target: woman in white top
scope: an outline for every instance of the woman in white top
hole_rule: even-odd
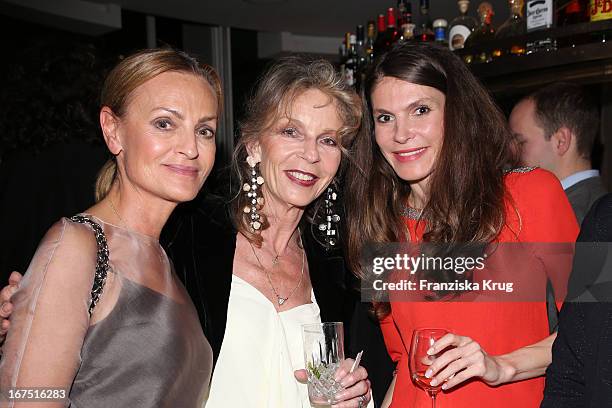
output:
[[[241,179],[242,192],[235,200],[232,213],[237,231],[230,296],[225,334],[213,376],[207,408],[244,407],[310,407],[303,369],[293,378],[293,372],[304,367],[303,344],[300,325],[320,322],[320,310],[314,295],[299,226],[312,228],[303,218],[308,209],[316,210],[318,198],[322,204],[328,195],[327,190],[337,175],[345,149],[355,136],[361,120],[360,99],[328,62],[291,57],[276,62],[261,79],[251,101],[234,156],[234,166]],[[339,395],[337,407],[365,407],[371,398],[366,371],[362,366],[348,375],[352,360],[348,359],[337,376],[346,390]]]

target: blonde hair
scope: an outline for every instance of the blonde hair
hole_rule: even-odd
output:
[[[199,63],[196,59],[183,52],[167,48],[169,49],[148,49],[140,51],[122,60],[119,64],[115,66],[106,78],[101,91],[101,106],[105,106],[111,109],[114,115],[121,118],[125,113],[131,96],[136,89],[149,80],[165,72],[173,71],[192,74],[202,78],[210,85],[216,94],[218,107],[217,112],[220,116],[223,104],[223,98],[221,82],[217,73],[211,66]],[[117,168],[116,159],[113,157],[106,162],[99,172],[95,187],[95,198],[98,202],[107,195],[117,175]]]
[[[290,114],[289,110],[294,99],[307,90],[316,89],[329,96],[336,107],[343,124],[338,133],[341,151],[345,154],[361,124],[362,106],[360,99],[354,90],[335,69],[331,63],[325,60],[314,60],[298,56],[293,56],[280,59],[272,64],[258,82],[255,92],[248,103],[245,120],[241,124],[241,133],[234,150],[232,165],[240,186],[250,178],[250,167],[246,164],[247,146],[258,140],[264,132],[272,126],[279,117]],[[250,228],[250,214],[246,214],[242,209],[249,204],[244,194],[238,194],[234,200],[232,214],[237,230],[255,245],[260,246],[263,238]],[[261,229],[265,229],[268,225],[265,218]]]

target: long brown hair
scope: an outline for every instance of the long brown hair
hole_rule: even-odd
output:
[[[348,238],[347,249],[349,262],[354,273],[360,278],[366,278],[364,265],[360,264],[360,256],[365,245],[371,242],[377,243],[394,242],[405,239],[407,232],[401,214],[411,190],[408,183],[400,179],[385,159],[375,141],[371,99],[371,93],[383,77],[391,77],[416,84],[432,87],[445,94],[444,121],[444,140],[430,180],[428,200],[420,218],[427,221],[423,240],[431,243],[474,242],[490,242],[498,235],[504,223],[504,194],[503,175],[507,164],[514,161],[510,143],[511,139],[504,116],[480,83],[469,71],[461,60],[446,48],[421,43],[415,44],[406,43],[397,45],[376,60],[366,76],[362,90],[365,116],[362,131],[355,141],[353,157],[358,166],[347,169],[346,188],[346,201]],[[389,312],[388,304],[379,304],[376,311],[380,318]],[[436,276],[441,281],[449,280],[450,276]]]
[[[127,57],[114,67],[105,79],[101,94],[101,106],[108,106],[117,117],[122,117],[125,113],[130,97],[137,88],[149,80],[165,72],[173,71],[192,74],[202,78],[211,86],[216,95],[217,101],[217,114],[220,115],[223,104],[223,97],[221,83],[216,71],[209,65],[201,64],[194,58],[183,52],[167,48],[165,49],[146,49]],[[117,175],[117,165],[114,156],[104,164],[98,175],[95,191],[96,201],[101,201],[108,193]]]
[[[242,186],[243,182],[250,178],[250,167],[246,164],[247,146],[257,140],[283,115],[291,116],[290,108],[294,99],[309,89],[316,89],[329,96],[336,107],[343,124],[339,132],[340,147],[344,157],[361,124],[362,106],[358,96],[329,61],[298,56],[283,57],[272,63],[257,83],[255,90],[247,105],[246,116],[240,127],[240,136],[235,146],[232,165],[234,174],[237,179],[237,186]],[[244,194],[238,193],[233,201],[232,214],[237,230],[256,245],[261,245],[261,236],[250,228],[250,217],[242,210],[249,204]],[[346,160],[342,160],[338,174],[344,170]],[[316,213],[317,202],[311,206]],[[264,223],[262,228],[266,228],[268,224]]]

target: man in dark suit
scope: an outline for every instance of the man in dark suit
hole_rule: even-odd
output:
[[[590,158],[599,127],[599,114],[597,104],[581,86],[569,83],[555,83],[540,89],[521,100],[513,109],[509,119],[510,126],[521,147],[521,161],[528,166],[539,166],[552,172],[559,178],[580,224],[581,223],[592,204],[606,192],[597,170],[592,169]]]
[[[612,265],[612,194],[608,194],[594,204],[585,219],[577,242],[572,274],[570,278],[567,298],[560,313],[558,335],[552,347],[552,362],[546,372],[546,385],[541,408],[595,408],[612,406]]]

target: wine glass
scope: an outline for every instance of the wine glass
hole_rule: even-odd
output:
[[[335,373],[344,359],[344,331],[342,322],[329,322],[327,323],[308,324],[303,326],[304,353],[306,368],[308,375],[308,393],[311,404],[317,406],[328,406],[334,403],[336,393],[344,389],[339,382],[335,381]]]
[[[433,362],[441,353],[434,355],[428,355],[427,352],[437,340],[450,332],[447,329],[433,328],[414,329],[411,346],[410,361],[410,369],[413,381],[421,388],[426,391],[431,398],[432,404],[432,408],[436,407],[436,395],[440,392],[442,383],[436,386],[431,386],[430,383],[432,378],[428,378],[424,375]]]

